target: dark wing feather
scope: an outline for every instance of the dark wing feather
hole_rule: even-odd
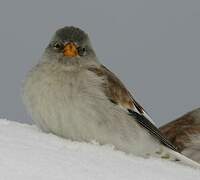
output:
[[[166,139],[164,135],[161,134],[160,130],[147,119],[143,116],[139,114],[138,113],[131,110],[129,110],[130,115],[133,116],[136,121],[143,127],[148,130],[148,132],[162,143],[162,144],[175,151],[177,151],[177,149],[170,141]]]

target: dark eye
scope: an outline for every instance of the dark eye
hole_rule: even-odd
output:
[[[86,54],[86,48],[84,47],[78,47],[78,52],[80,56],[85,56]]]
[[[64,46],[63,44],[58,42],[54,42],[53,44],[53,48],[57,50],[61,50]]]

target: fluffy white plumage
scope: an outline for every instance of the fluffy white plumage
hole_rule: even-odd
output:
[[[145,116],[143,108],[136,102],[128,91],[117,77],[105,67],[100,64],[90,43],[88,36],[80,29],[72,27],[66,27],[57,31],[49,45],[45,51],[40,63],[31,70],[24,84],[24,101],[33,119],[44,131],[53,133],[60,136],[74,140],[87,142],[95,140],[101,144],[113,144],[119,150],[136,155],[144,157],[151,156],[176,161],[196,167],[200,165],[192,161],[175,151],[173,145],[165,139],[157,128]],[[134,111],[135,107],[140,113]]]

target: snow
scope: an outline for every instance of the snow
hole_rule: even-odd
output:
[[[21,124],[16,122],[0,119],[0,180],[72,180],[119,180],[187,180],[196,180],[200,179],[200,171],[189,167],[179,165],[165,160],[153,159],[145,159],[126,154],[122,152],[117,151],[110,145],[101,146],[96,143],[85,143],[73,142],[69,140],[63,139],[51,134],[47,134],[42,132],[36,127],[32,125]]]

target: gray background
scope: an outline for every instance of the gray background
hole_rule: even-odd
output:
[[[188,111],[200,106],[200,87],[199,80],[200,74],[199,70],[200,62],[200,0],[132,0],[128,1],[110,0],[82,0],[78,1],[56,0],[36,0],[32,1],[24,0],[0,0],[0,117],[23,122],[31,122],[30,117],[27,115],[22,103],[20,95],[20,87],[27,71],[36,63],[43,51],[53,33],[56,29],[66,25],[74,25],[82,28],[89,33],[93,43],[93,45],[100,60],[120,77],[135,96],[137,100],[141,103],[153,118],[158,125],[163,124],[179,116]]]

